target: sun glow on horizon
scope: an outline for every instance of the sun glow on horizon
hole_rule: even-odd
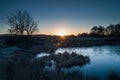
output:
[[[58,30],[60,31],[56,32],[56,35],[60,36],[64,36],[67,35],[67,31],[63,30]]]

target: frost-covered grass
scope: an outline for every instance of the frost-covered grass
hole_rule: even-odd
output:
[[[85,75],[81,72],[71,72],[65,73],[59,69],[63,67],[68,68],[74,66],[82,66],[88,63],[89,63],[90,60],[88,56],[78,55],[74,53],[70,54],[66,52],[62,54],[39,54],[37,53],[42,52],[53,53],[58,46],[56,45],[59,41],[62,42],[59,38],[51,37],[50,36],[44,37],[45,36],[39,37],[38,36],[36,37],[14,36],[11,37],[4,38],[0,38],[0,55],[8,56],[10,56],[0,60],[0,80],[97,80],[96,76],[90,76],[92,75],[83,76]],[[81,42],[77,40],[71,40],[69,41],[65,40],[68,42],[63,42],[62,45],[65,44],[63,45],[71,47],[74,46],[81,46],[81,45],[85,46],[85,44],[87,44],[91,46],[91,44],[95,45],[99,42],[93,42],[92,40],[87,42],[84,40],[81,41]],[[50,70],[46,70],[45,68],[46,64],[47,66],[51,66],[51,64],[55,64],[56,69],[52,71]],[[120,78],[119,75],[115,74],[110,74],[110,77],[109,75],[108,80],[114,79],[117,79],[116,80]],[[36,59],[36,54],[38,54],[37,57]],[[100,42],[101,44],[101,39]],[[72,44],[69,44],[70,43]],[[111,77],[112,76],[114,77]]]
[[[45,56],[49,56],[51,54],[45,53],[39,53],[41,54],[37,54],[36,57],[36,58],[40,58]]]
[[[11,46],[13,47],[8,47],[0,49],[0,55],[4,57],[5,56],[10,56],[11,53],[18,50],[22,50],[21,49],[15,46]]]
[[[78,60],[82,60],[83,63],[85,61],[83,61],[85,57],[86,56],[83,56],[79,55],[79,56],[74,53],[70,54],[65,52],[66,53],[58,54],[52,54],[48,56],[40,57],[40,59],[36,58],[36,55],[35,55],[28,51],[20,50],[18,51],[13,51],[15,52],[10,54],[13,55],[5,59],[1,60],[0,61],[0,80],[100,80],[96,78],[98,77],[97,76],[88,74],[89,75],[84,75],[81,71],[65,72],[60,69],[56,68],[57,69],[51,70],[45,69],[46,63],[46,58],[48,62],[49,61],[47,64],[49,64],[49,62],[56,64],[52,61],[51,60],[51,59],[57,62],[58,62],[57,65],[61,64],[64,65],[72,64],[72,66],[76,65],[77,62],[75,61],[82,62]],[[109,74],[107,79],[105,80],[119,80],[119,78],[120,78],[118,74],[114,73],[115,74],[111,73],[113,74]],[[66,62],[68,62],[67,60],[73,61],[68,63]],[[62,62],[64,63],[61,63]]]

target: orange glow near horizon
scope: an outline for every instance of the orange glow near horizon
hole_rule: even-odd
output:
[[[59,31],[55,33],[55,35],[62,36],[68,35],[67,31],[63,30],[59,30]]]

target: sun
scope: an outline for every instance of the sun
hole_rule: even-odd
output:
[[[56,34],[56,35],[63,36],[67,35],[67,32],[64,30],[59,30]]]

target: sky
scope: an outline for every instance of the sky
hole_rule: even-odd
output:
[[[107,26],[110,24],[116,24],[120,22],[120,0],[0,0],[0,34],[5,34],[7,33],[7,29],[10,27],[7,23],[7,17],[9,14],[14,13],[14,11],[19,9],[28,11],[32,16],[34,19],[34,20],[38,22],[39,33],[42,34],[57,34],[60,30],[64,31],[68,34],[76,34],[84,32],[89,32],[92,27],[95,26],[104,25],[102,26]]]

